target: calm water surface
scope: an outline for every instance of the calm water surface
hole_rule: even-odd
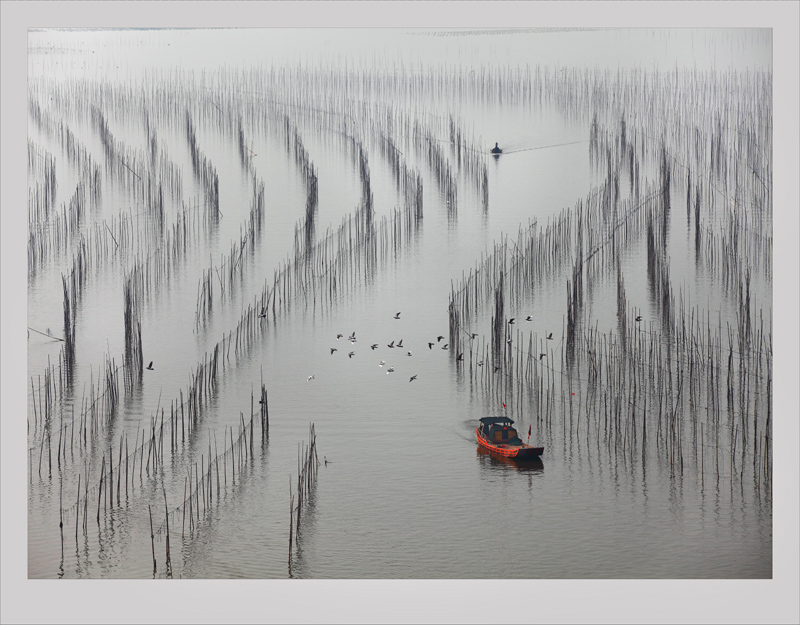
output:
[[[710,470],[713,454],[686,453],[684,472],[676,474],[662,453],[624,454],[562,416],[545,425],[523,395],[489,393],[436,337],[447,336],[450,289],[506,234],[515,239],[519,228],[544,227],[603,181],[605,169],[589,161],[590,120],[548,104],[448,99],[432,85],[415,102],[393,102],[395,110],[432,126],[448,159],[446,121],[451,114],[476,147],[487,174],[488,206],[465,173],[459,175],[457,206],[449,206],[423,153],[410,148],[404,156],[424,179],[424,218],[420,227],[356,286],[339,288],[331,305],[295,303],[290,313],[267,321],[247,349],[224,364],[214,396],[200,414],[197,428],[155,476],[136,477],[118,505],[97,507],[96,493],[90,494],[88,530],[75,538],[77,475],[97,485],[102,458],[127,435],[131,449],[154,415],[185,392],[192,372],[293,252],[296,224],[305,217],[306,189],[298,168],[278,133],[244,121],[254,174],[243,167],[235,131],[194,115],[199,146],[219,174],[220,224],[190,244],[169,281],[156,286],[141,307],[143,359],[155,363],[134,395],[123,394],[116,413],[85,452],[69,451],[59,467],[53,440],[49,459],[29,398],[28,575],[32,578],[153,578],[149,507],[157,530],[164,523],[164,495],[171,510],[182,504],[187,468],[208,460],[209,440],[222,453],[224,436],[246,419],[262,377],[269,391],[269,434],[263,440],[257,423],[253,453],[189,530],[181,513],[170,518],[171,575],[186,578],[769,578],[772,574],[772,504],[770,491]],[[38,101],[56,123],[63,119],[105,172],[104,147],[83,106],[82,84],[160,87],[178,103],[183,85],[224,80],[225,72],[294,68],[301,57],[306,71],[341,72],[344,66],[385,75],[398,70],[425,77],[450,68],[519,67],[640,69],[647,72],[685,67],[770,70],[771,41],[762,31],[623,31],[446,36],[396,31],[318,34],[280,31],[31,31],[28,76],[54,92],[76,107],[68,109]],[[68,423],[81,409],[106,355],[123,364],[123,282],[130,256],[90,273],[77,311],[75,383],[53,423]],[[317,242],[355,211],[362,197],[359,170],[337,134],[286,108],[317,171],[319,196],[314,237]],[[738,303],[694,262],[693,231],[687,231],[685,206],[675,199],[667,234],[672,282],[691,302],[735,322]],[[247,256],[234,294],[216,300],[208,324],[195,328],[198,281],[239,243],[251,206],[253,174],[266,188],[260,244]],[[548,276],[507,313],[524,332],[553,333],[556,356],[563,347],[570,268]],[[506,410],[545,452],[538,462],[517,465],[485,454],[474,443],[477,419]],[[28,279],[28,327],[63,336],[62,277],[73,265],[69,254],[49,262]],[[320,465],[302,512],[301,526],[289,561],[289,489],[297,484],[299,444],[307,444],[309,423],[314,423]],[[648,289],[646,239],[628,244],[620,261],[629,300],[649,323],[658,313]],[[183,127],[151,111],[159,146],[181,171],[184,200],[200,197]],[[142,229],[149,218],[139,198],[104,174],[101,199],[89,208],[84,227],[130,213]],[[615,271],[592,279],[584,305],[585,324],[602,332],[617,331]],[[365,138],[376,222],[403,203],[386,157]],[[81,172],[64,156],[59,139],[29,120],[29,140],[56,157],[57,207],[70,199]],[[131,150],[148,150],[142,111],[104,106],[111,133]],[[32,331],[28,341],[28,376],[37,386],[49,360],[56,363],[62,344]],[[771,320],[771,280],[754,271],[754,307]],[[165,577],[165,530],[155,537],[156,577]],[[483,338],[490,332],[491,303],[475,324]],[[167,197],[165,224],[173,224],[180,202]],[[499,160],[485,154],[496,141],[507,150]],[[63,553],[59,529],[59,507],[66,511]],[[356,88],[349,97],[355,114],[363,96]],[[687,191],[675,180],[674,198]],[[46,469],[39,473],[40,448]],[[403,339],[403,349],[386,347]]]

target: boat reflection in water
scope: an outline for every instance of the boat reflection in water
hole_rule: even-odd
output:
[[[496,455],[479,445],[477,447],[477,454],[482,466],[494,469],[513,468],[520,472],[526,473],[529,472],[537,473],[543,471],[544,466],[541,458],[537,456],[527,459],[515,459]]]

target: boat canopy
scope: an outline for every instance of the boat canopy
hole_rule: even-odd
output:
[[[493,416],[495,417],[484,417],[479,419],[480,422],[487,425],[502,424],[513,424],[514,422],[511,418],[505,417]]]

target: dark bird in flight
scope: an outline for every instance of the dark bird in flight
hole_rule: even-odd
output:
[[[402,348],[403,346],[402,344],[403,340],[402,338],[397,344],[396,347]]]
[[[389,367],[387,370],[387,374],[391,373],[395,371],[393,367]]]
[[[515,320],[515,318],[511,318],[508,322],[509,324],[513,324]]]
[[[442,348],[443,350],[447,350],[449,344],[444,344],[444,346]]]
[[[553,339],[553,335],[551,331],[547,337],[548,340],[552,340]]]
[[[153,362],[152,360],[146,368],[149,370],[153,370]]]
[[[444,340],[444,336],[438,336],[437,338],[437,342],[440,342],[443,338]]]
[[[356,352],[352,351],[351,352],[350,351],[348,355],[351,359],[352,357],[355,353]]]
[[[475,339],[478,335],[477,333],[472,333],[471,335],[471,339]]]
[[[394,315],[394,319],[398,319],[399,321],[401,313],[402,312],[397,312],[395,316]]]
[[[331,355],[336,351],[338,351],[337,348],[330,348]]]
[[[463,352],[458,354],[457,359],[459,361],[463,360]]]
[[[394,348],[395,347],[394,343],[394,339],[390,344],[386,345],[390,348]]]
[[[643,319],[642,318],[641,316],[637,316],[635,319],[635,321],[639,322]]]
[[[525,320],[528,322],[532,321],[532,316],[528,315]]]
[[[417,377],[417,375],[413,375],[410,379],[409,382],[410,382],[414,381]]]
[[[478,367],[483,366],[484,362],[483,361],[479,361],[477,364]]]
[[[343,334],[337,334],[337,338],[336,336],[337,340],[338,340],[343,337]]]
[[[539,356],[540,360],[547,355],[545,353],[541,353]]]
[[[372,344],[371,347],[372,351],[373,350],[377,349],[378,345],[379,344]]]
[[[434,343],[430,342],[427,344],[429,345],[429,349],[432,349],[432,347]]]

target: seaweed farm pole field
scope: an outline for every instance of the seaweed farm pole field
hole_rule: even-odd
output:
[[[27,111],[27,413],[3,417],[27,420],[27,577],[83,579],[405,579],[772,578],[775,446],[783,414],[775,410],[773,348],[773,83],[769,30],[620,30],[563,32],[555,46],[575,62],[559,61],[548,31],[385,31],[380,55],[373,31],[326,30],[326,42],[342,55],[326,54],[314,31],[237,30],[125,31],[50,29],[29,32]],[[508,462],[476,445],[478,418],[508,416],[545,453],[534,462]],[[619,39],[646,51],[605,68],[587,51]],[[221,51],[218,64],[198,60],[208,46]],[[693,65],[679,61],[693,48]]]

